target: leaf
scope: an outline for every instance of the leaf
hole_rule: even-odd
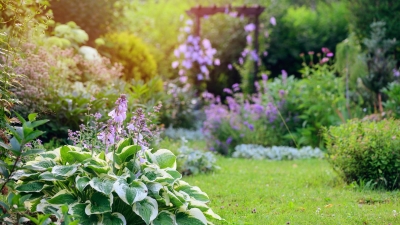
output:
[[[3,142],[0,142],[0,147],[2,147],[7,150],[10,150],[11,146],[8,145]]]
[[[16,190],[20,192],[39,192],[44,188],[45,184],[46,183],[40,182],[29,182],[20,185],[16,187]]]
[[[167,189],[167,194],[169,198],[169,201],[176,207],[180,207],[185,204],[183,203],[186,201],[181,201],[181,199],[176,196],[176,194],[168,190]]]
[[[12,174],[11,179],[18,180],[19,180],[32,177],[32,176],[36,176],[40,173],[35,172],[37,173],[31,173],[24,170],[18,170],[16,171]]]
[[[46,123],[50,121],[51,120],[46,120],[48,119],[44,120],[41,120],[32,122],[31,125],[34,129],[35,128]]]
[[[191,197],[197,200],[205,203],[209,202],[209,198],[207,194],[206,193],[201,191],[197,186],[191,186],[187,183],[183,181],[180,180],[178,186],[174,188],[176,189],[174,190],[181,191],[182,191],[186,193]]]
[[[115,181],[103,178],[104,179],[97,178],[99,177],[95,177],[89,181],[90,186],[96,190],[106,195],[110,195],[113,189],[113,184],[114,186]]]
[[[124,216],[120,213],[115,213],[109,214],[111,213],[108,213],[104,214],[102,219],[101,224],[108,225],[126,225],[126,220]]]
[[[19,141],[17,142],[21,142],[24,137],[24,135],[22,131],[22,128],[20,127],[15,127],[11,126],[8,124],[6,124],[7,129],[12,133],[13,137],[14,137]]]
[[[31,122],[35,121],[37,117],[38,114],[36,113],[32,113],[28,115],[28,120]]]
[[[176,215],[176,221],[177,225],[207,225],[207,220],[203,213],[198,209],[197,208],[193,208],[185,212],[178,212]]]
[[[123,148],[120,153],[117,153],[116,155],[120,160],[119,164],[122,164],[128,157],[137,153],[141,148],[140,146],[135,145],[131,145]]]
[[[139,181],[134,181],[129,184],[123,179],[118,179],[114,184],[113,186],[114,190],[123,201],[129,205],[131,205],[135,202],[140,201],[146,198],[148,190],[145,184]]]
[[[158,206],[157,201],[149,197],[146,197],[145,199],[139,202],[135,202],[133,205],[133,211],[143,219],[146,224],[150,224],[150,222],[154,220],[157,216],[158,212]]]
[[[159,150],[158,150],[154,153],[153,154],[156,160],[156,162],[159,166],[161,169],[168,168],[176,169],[176,156],[170,151],[166,149],[161,149]]]
[[[89,184],[90,178],[85,176],[86,177],[83,177],[77,176],[75,181],[76,183],[76,187],[80,192],[84,192],[83,191],[88,184]]]
[[[15,156],[20,156],[21,154],[21,145],[15,137],[14,137],[12,138],[11,138],[10,142],[11,148],[9,150],[13,152],[13,154],[17,155]]]
[[[74,204],[70,207],[68,212],[70,215],[74,215],[78,220],[79,218],[79,224],[86,225],[98,225],[99,220],[100,220],[99,216],[95,214],[91,215],[87,215],[85,212],[85,207],[86,209],[87,204],[81,203],[77,203],[79,204]]]
[[[43,134],[44,134],[44,132],[37,130],[32,132],[31,132],[26,136],[25,141],[27,143],[31,141],[36,139]]]
[[[58,165],[52,168],[52,173],[56,175],[61,176],[68,177],[74,174],[77,170],[78,165],[66,165],[68,166],[60,165],[62,166]]]
[[[203,212],[205,212],[210,209],[208,205],[206,205],[206,203],[192,199],[189,203],[188,209],[189,207],[189,209],[193,208],[197,208],[201,210]]]
[[[71,164],[75,163],[76,160],[74,156],[68,153],[73,150],[68,146],[62,146],[60,149],[60,154],[61,160],[63,164],[67,164],[67,163]]]
[[[152,225],[175,225],[176,223],[175,215],[167,211],[161,211],[158,215],[155,220],[152,221]]]
[[[53,174],[53,173],[47,171],[42,173],[38,176],[39,180],[48,181],[54,181],[65,180],[65,177]]]
[[[47,200],[49,202],[47,203],[59,205],[66,204],[71,204],[77,202],[77,198],[73,195],[72,194],[67,192],[66,190],[62,190],[52,197],[51,199]]]
[[[107,163],[108,162],[106,162],[102,160],[96,159],[98,160],[90,159],[89,159],[84,161],[84,167],[90,168],[91,169],[97,173],[100,174],[106,173],[111,169]]]
[[[57,158],[57,155],[55,153],[51,152],[43,152],[45,153],[41,153],[40,156],[44,158],[50,159],[54,159],[53,160]]]
[[[83,162],[83,161],[92,157],[91,153],[87,152],[81,152],[69,151],[68,153],[73,156],[75,160],[79,162]]]
[[[107,196],[101,193],[97,192],[94,192],[89,200],[85,202],[88,203],[85,209],[85,213],[88,215],[97,214],[101,214],[112,211],[111,205],[113,201],[113,195],[111,194]]]
[[[21,156],[26,156],[39,154],[45,152],[45,150],[41,149],[30,149],[25,152],[21,154],[23,155]]]
[[[116,153],[121,153],[123,149],[124,148],[130,145],[131,145],[131,139],[129,138],[125,138],[127,139],[120,140],[117,145]]]

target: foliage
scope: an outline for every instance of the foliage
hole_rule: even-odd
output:
[[[39,126],[45,124],[49,120],[42,120],[36,121],[37,114],[30,114],[27,121],[22,117],[18,115],[18,119],[22,124],[22,126],[11,126],[10,124],[6,124],[7,130],[12,136],[9,140],[7,139],[0,141],[0,152],[1,150],[0,159],[0,189],[3,195],[7,195],[10,190],[13,191],[14,189],[12,180],[20,167],[22,162],[27,159],[31,155],[37,154],[45,151],[41,149],[33,149],[28,147],[29,144],[44,133],[36,128]],[[29,197],[23,197],[20,195],[11,194],[7,196],[7,203],[0,202],[0,206],[2,210],[2,214],[0,216],[0,221],[8,224],[12,224],[11,214],[17,217],[17,222],[24,211],[24,202]]]
[[[68,22],[73,21],[80,27],[88,33],[89,37],[89,45],[94,46],[94,41],[102,35],[110,31],[112,27],[113,21],[117,16],[118,12],[120,12],[119,8],[114,6],[117,2],[117,0],[87,0],[83,1],[77,0],[56,0],[51,2],[51,7],[50,7],[54,14],[54,21],[64,24]]]
[[[397,119],[399,119],[400,117],[400,84],[397,82],[393,82],[389,84],[388,87],[383,89],[382,92],[387,95],[388,99],[387,101],[383,103],[385,111],[392,116]]]
[[[109,33],[104,36],[104,45],[100,45],[98,48],[100,52],[110,58],[113,62],[117,62],[122,64],[124,68],[123,71],[123,77],[126,81],[130,81],[131,79],[148,81],[149,80],[156,76],[157,70],[157,66],[155,61],[153,57],[148,50],[146,45],[138,38],[134,35],[125,31],[120,33]]]
[[[194,149],[186,145],[187,140],[184,138],[182,138],[181,148],[180,146],[177,151],[179,153],[177,156],[177,164],[178,170],[184,175],[194,175],[200,173],[205,173],[214,171],[220,168],[216,164],[216,159],[213,153],[209,152],[210,151],[205,152],[200,150]]]
[[[96,138],[101,141],[102,145],[88,146],[88,142],[83,142],[78,143],[82,148],[74,146],[63,146],[52,151],[48,151],[37,155],[35,159],[28,162],[12,176],[18,182],[16,190],[24,196],[28,195],[27,199],[31,204],[30,210],[35,211],[54,214],[57,218],[61,217],[59,206],[68,203],[68,214],[79,220],[80,224],[193,224],[207,224],[210,218],[222,220],[206,205],[209,201],[207,194],[181,180],[181,175],[176,169],[176,156],[168,150],[161,149],[153,153],[147,147],[146,137],[152,138],[152,134],[147,125],[147,120],[142,111],[138,111],[133,120],[126,125],[122,124],[126,118],[127,106],[127,100],[124,94],[116,102],[116,108],[109,113],[110,118]],[[91,142],[90,138],[85,140]]]
[[[400,9],[400,2],[396,0],[387,0],[378,2],[373,0],[350,0],[352,1],[347,1],[348,7],[351,12],[351,20],[352,28],[356,33],[359,39],[360,40],[369,37],[370,33],[373,29],[369,25],[378,21],[382,21],[386,23],[387,27],[387,36],[389,39],[393,39],[400,40],[400,29],[398,25],[400,21],[400,15],[397,13]]]
[[[262,146],[249,144],[242,144],[235,147],[235,151],[232,155],[232,157],[237,158],[244,158],[255,159],[262,160],[260,159],[279,160],[293,160],[300,159],[319,158],[323,158],[324,154],[321,150],[317,148],[313,148],[309,146],[298,149],[290,147],[282,146],[273,146],[269,148],[266,148]]]
[[[392,120],[383,120],[379,122],[371,122],[354,120],[336,127],[331,127],[324,132],[324,137],[329,156],[329,161],[333,167],[341,176],[345,181],[349,183],[354,181],[358,182],[363,181],[367,182],[369,181],[390,190],[400,188],[399,174],[400,164],[399,141],[398,137],[399,129],[399,121]]]
[[[87,33],[78,26],[77,26],[75,22],[69,22],[65,24],[58,24],[54,29],[54,36],[52,36],[48,37],[45,44],[52,46],[56,46],[62,48],[69,47],[71,46],[78,50],[79,46],[87,42],[89,38]]]
[[[204,135],[199,127],[195,130],[188,129],[182,128],[174,128],[171,126],[170,126],[165,129],[164,128],[163,135],[164,135],[169,138],[176,140],[181,140],[179,139],[184,138],[187,140],[202,140],[204,139]]]
[[[384,39],[386,34],[385,22],[375,22],[371,24],[371,31],[370,38],[365,38],[363,42],[367,49],[367,54],[366,63],[368,67],[368,74],[361,78],[364,84],[369,90],[375,94],[375,98],[373,104],[375,108],[379,107],[381,112],[381,101],[384,100],[381,95],[381,89],[385,88],[388,84],[394,80],[393,71],[396,66],[396,62],[391,54],[393,48],[396,44],[396,39]]]
[[[268,41],[269,45],[267,50],[269,55],[263,58],[264,62],[274,75],[279,73],[283,68],[287,70],[289,74],[296,74],[302,67],[301,59],[299,54],[311,51],[316,52],[323,47],[326,47],[333,50],[339,42],[345,39],[348,33],[348,23],[346,19],[346,15],[350,14],[345,3],[340,1],[329,3],[321,1],[317,1],[314,9],[305,5],[301,6],[289,5],[285,13],[277,16],[278,24],[270,33]]]

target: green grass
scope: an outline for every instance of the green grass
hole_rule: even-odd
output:
[[[210,205],[214,211],[224,218],[226,222],[215,222],[215,224],[250,224],[254,225],[275,224],[310,224],[314,225],[321,224],[369,224],[373,225],[380,224],[400,224],[400,215],[396,216],[393,209],[400,213],[400,192],[374,191],[365,186],[363,187],[345,184],[341,182],[326,160],[278,161],[259,161],[240,159],[234,159],[218,157],[218,164],[222,169],[214,174],[199,175],[183,179],[191,184],[198,186],[209,195],[211,201]]]

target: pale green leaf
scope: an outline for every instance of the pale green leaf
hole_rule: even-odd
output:
[[[87,204],[81,203],[77,203],[79,204],[74,204],[70,207],[68,212],[70,215],[74,215],[75,218],[79,220],[79,224],[86,225],[98,225],[100,218],[100,216],[95,214],[91,215],[87,215],[85,212],[85,207],[86,209]]]
[[[108,225],[126,225],[126,220],[124,216],[122,214],[118,213],[107,213],[103,215],[102,219],[101,224]]]
[[[111,180],[107,178],[103,178],[93,177],[95,178],[91,179],[89,183],[91,187],[100,192],[106,195],[110,195],[111,191],[112,192],[115,181]]]
[[[36,172],[33,172],[33,173],[23,170],[18,170],[16,171],[12,174],[11,179],[18,180],[25,180],[23,179],[34,177],[38,175],[40,173]]]
[[[80,162],[84,162],[83,161],[92,157],[91,153],[87,152],[83,152],[69,151],[71,152],[67,152],[74,157],[76,161]]]
[[[161,211],[158,215],[155,220],[152,221],[152,225],[175,225],[176,223],[175,215],[167,211]]]
[[[153,154],[157,163],[161,169],[169,168],[176,169],[176,156],[170,151],[166,149],[161,149],[159,150],[158,150],[154,153]]]
[[[44,160],[40,161],[31,161],[27,162],[24,168],[37,171],[45,171],[55,166],[56,165],[54,161],[50,160]]]
[[[180,191],[182,191],[188,194],[190,197],[202,202],[206,203],[209,202],[209,198],[207,194],[206,193],[202,191],[196,186],[191,186],[187,183],[183,181],[180,180],[178,184],[175,188],[175,190]]]
[[[48,203],[57,205],[70,204],[71,204],[77,201],[77,198],[73,195],[65,190],[62,190],[48,200]]]
[[[123,201],[129,205],[131,205],[135,202],[143,200],[147,195],[148,190],[145,184],[139,181],[134,181],[129,184],[123,179],[118,179],[114,184],[114,190]]]
[[[149,197],[146,197],[145,199],[139,202],[135,202],[133,205],[133,211],[143,219],[146,224],[148,224],[156,218],[158,214],[158,206],[157,201]]]
[[[39,175],[39,179],[45,181],[50,181],[65,180],[65,177],[53,174],[54,173],[49,172],[45,171],[47,172],[42,173]]]
[[[177,225],[207,225],[207,220],[203,213],[198,209],[197,208],[193,208],[185,212],[178,212],[176,215],[176,221]]]
[[[76,187],[78,191],[83,192],[83,191],[88,184],[89,184],[90,178],[85,176],[86,177],[83,177],[77,176],[75,180],[76,184]]]
[[[44,188],[45,184],[46,183],[38,182],[27,182],[29,183],[24,183],[16,187],[16,190],[20,192],[39,192]]]
[[[88,215],[97,214],[101,214],[109,212],[113,211],[112,210],[111,206],[113,201],[113,196],[112,194],[108,195],[108,196],[98,192],[94,192],[96,193],[93,193],[90,199],[91,200],[86,201],[87,205],[85,209],[85,213]]]
[[[69,165],[65,166],[61,165],[62,166],[57,165],[59,166],[54,166],[52,169],[52,173],[57,176],[61,176],[68,177],[72,175],[77,171],[78,165]]]

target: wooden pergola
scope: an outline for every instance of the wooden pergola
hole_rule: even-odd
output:
[[[206,16],[210,16],[219,13],[225,13],[236,12],[238,17],[244,16],[247,17],[254,18],[255,30],[255,37],[253,42],[254,48],[258,55],[259,49],[258,37],[259,35],[259,17],[266,8],[258,5],[252,7],[244,6],[233,7],[230,5],[222,7],[218,7],[214,5],[215,6],[210,6],[206,7],[200,6],[194,7],[185,12],[190,16],[195,16],[195,27],[194,32],[195,36],[200,36],[201,26],[201,18],[204,18]],[[258,72],[258,63],[255,59],[254,66],[254,73],[252,81],[253,85]]]

